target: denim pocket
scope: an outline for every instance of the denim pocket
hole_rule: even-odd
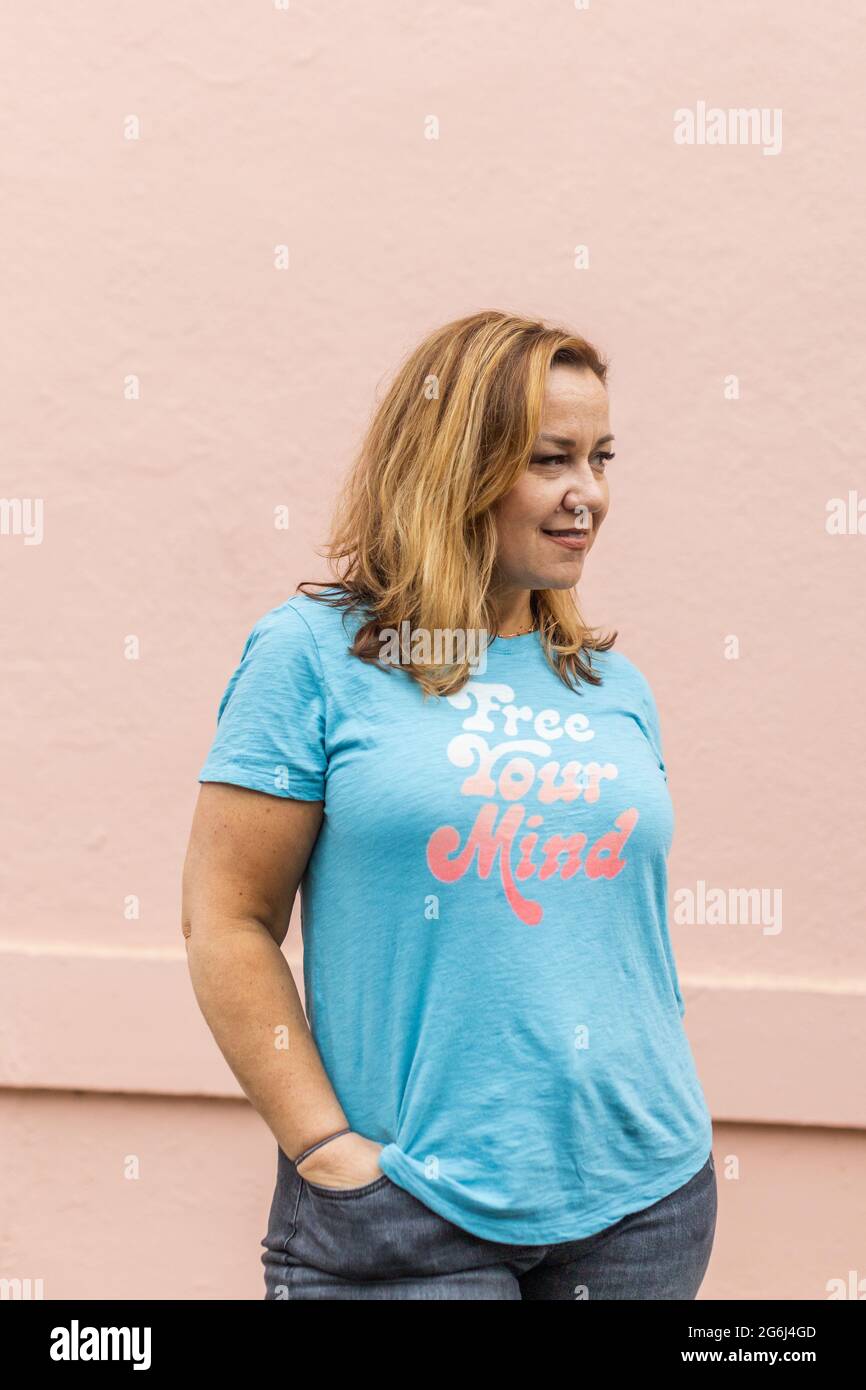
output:
[[[338,1200],[356,1198],[371,1194],[392,1181],[386,1173],[368,1183],[359,1187],[349,1188],[338,1188],[328,1187],[310,1182],[299,1174],[301,1181],[307,1189],[317,1196]]]
[[[361,1187],[344,1189],[328,1188],[299,1180],[301,1199],[297,1216],[296,1233],[287,1252],[292,1263],[304,1267],[303,1280],[309,1280],[308,1268],[339,1279],[357,1282],[427,1278],[446,1272],[474,1270],[483,1265],[502,1262],[504,1247],[473,1236],[434,1211],[388,1175],[384,1174]]]
[[[260,1244],[265,1247],[266,1254],[285,1252],[295,1235],[302,1188],[299,1178],[290,1159],[278,1148],[277,1176],[269,1213],[266,1233]]]

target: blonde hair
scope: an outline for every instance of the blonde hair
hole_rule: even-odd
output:
[[[608,365],[589,342],[560,328],[491,309],[454,321],[433,331],[406,357],[376,411],[340,497],[325,554],[338,581],[301,581],[299,591],[313,585],[325,591],[306,596],[366,614],[349,650],[360,659],[380,664],[382,628],[397,630],[407,619],[412,630],[496,630],[490,595],[498,547],[492,506],[516,484],[528,464],[540,424],[549,367],[562,363],[589,369],[605,384]],[[602,681],[581,653],[612,648],[618,633],[602,639],[584,624],[573,590],[535,589],[530,603],[548,661],[566,685]],[[441,667],[409,662],[401,667],[428,693],[442,695],[458,692],[471,674],[468,659]]]

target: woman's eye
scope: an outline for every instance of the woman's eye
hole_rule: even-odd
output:
[[[534,460],[535,463],[541,465],[554,465],[568,462],[570,458],[566,455],[554,455],[552,456],[547,456]],[[606,463],[616,457],[615,452],[600,452],[594,455],[594,460],[602,460]]]

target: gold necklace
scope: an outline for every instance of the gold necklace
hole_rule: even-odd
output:
[[[506,633],[498,632],[497,636],[506,638],[515,637],[519,635],[525,635],[536,630],[536,624],[533,623],[531,627],[514,633]]]

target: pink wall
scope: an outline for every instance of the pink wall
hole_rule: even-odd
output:
[[[845,0],[820,13],[785,1],[638,5],[554,3],[328,4],[52,4],[2,14],[5,216],[0,224],[5,518],[0,541],[4,619],[0,721],[4,774],[0,884],[0,1115],[7,1136],[0,1193],[0,1277],[43,1277],[46,1297],[262,1297],[259,1251],[274,1174],[274,1144],[214,1046],[191,994],[179,924],[180,873],[197,783],[221,693],[254,620],[324,568],[318,557],[337,486],[387,373],[429,327],[486,306],[564,321],[612,355],[611,416],[618,441],[611,510],[580,593],[591,622],[620,628],[620,648],[645,670],[658,700],[676,815],[670,906],[689,1031],[716,1128],[720,1231],[702,1297],[827,1298],[828,1282],[863,1268],[866,1096],[864,1092],[863,603],[866,536],[828,531],[831,499],[866,498],[858,425],[863,354],[862,7]],[[699,106],[781,112],[781,144],[675,144],[674,111]],[[782,923],[677,921],[679,891],[697,887],[781,893]],[[27,534],[29,504],[42,504],[42,523]],[[128,1154],[139,1156],[140,1178],[122,1176]],[[726,1156],[739,1157],[739,1177],[723,1177]]]

